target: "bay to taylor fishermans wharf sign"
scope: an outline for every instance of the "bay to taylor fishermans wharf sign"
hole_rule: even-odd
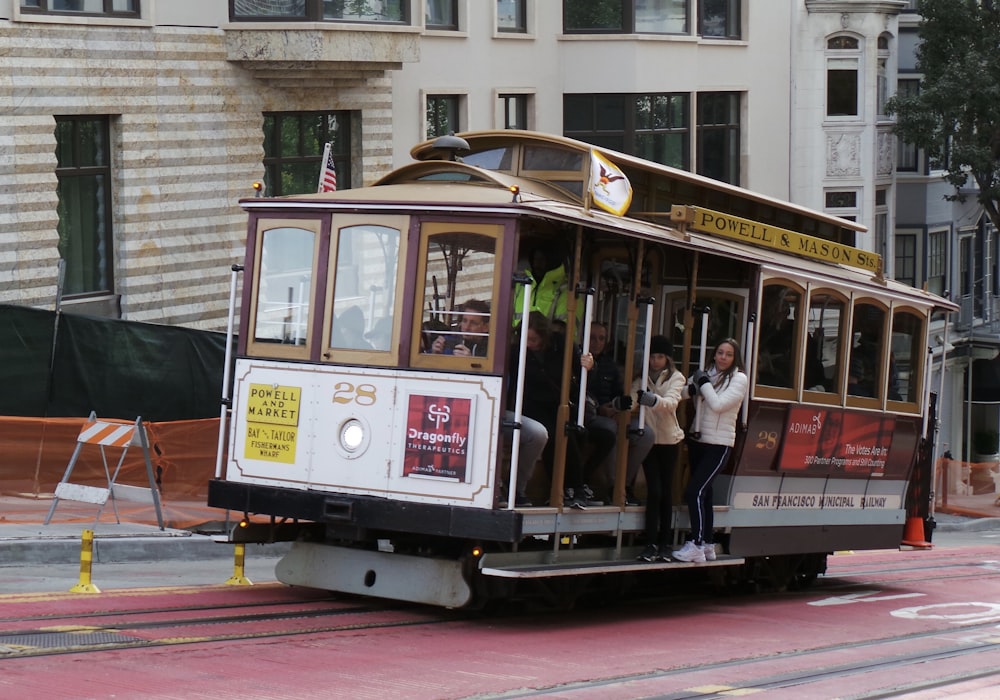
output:
[[[294,464],[300,416],[301,388],[297,387],[265,384],[251,384],[248,397],[246,411],[247,430],[244,448],[246,457],[253,459],[290,464]]]
[[[881,255],[846,245],[700,207],[675,205],[670,212],[671,222],[687,223],[692,230],[713,235],[721,236],[795,255],[835,263],[839,263],[881,275],[882,271]]]

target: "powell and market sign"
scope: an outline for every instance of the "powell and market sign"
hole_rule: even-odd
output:
[[[671,221],[688,222],[690,228],[696,231],[724,237],[792,254],[824,261],[843,264],[871,272],[877,275],[881,273],[881,255],[849,246],[711,210],[692,206],[674,206],[671,211]]]

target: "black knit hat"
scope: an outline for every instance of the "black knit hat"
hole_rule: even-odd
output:
[[[672,344],[666,336],[660,335],[656,335],[651,338],[650,347],[650,354],[663,354],[668,356],[672,356],[673,348]]]

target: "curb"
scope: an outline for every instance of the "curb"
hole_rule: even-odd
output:
[[[135,537],[95,538],[93,544],[93,563],[98,564],[162,561],[173,561],[219,559],[230,559],[234,556],[233,543],[218,542],[209,536],[192,535],[187,537]],[[0,567],[34,564],[38,565],[79,563],[81,555],[81,544],[79,539],[52,539],[48,540],[11,540],[0,542]],[[246,557],[274,557],[284,555],[290,547],[290,543],[283,542],[272,544],[246,544],[245,553]]]
[[[937,521],[936,519],[935,531],[944,532],[974,532],[1000,530],[1000,517],[982,517],[978,518],[962,518],[961,520]]]

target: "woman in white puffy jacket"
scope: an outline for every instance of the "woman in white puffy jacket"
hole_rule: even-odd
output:
[[[691,539],[671,556],[679,561],[696,562],[716,559],[713,538],[712,482],[727,461],[735,441],[737,419],[748,385],[738,341],[730,338],[720,342],[715,349],[712,364],[707,372],[699,370],[692,375],[687,391],[695,400],[696,407],[695,422],[699,432],[687,443],[691,475],[685,494],[691,526]]]
[[[645,428],[653,432],[654,444],[642,463],[647,485],[647,500],[645,523],[647,547],[637,558],[646,561],[669,561],[673,538],[672,523],[673,506],[671,489],[677,457],[685,434],[677,422],[677,406],[685,395],[685,378],[674,366],[672,359],[672,345],[667,337],[658,334],[650,339],[649,370],[646,386],[641,386],[642,378],[636,378],[631,391],[636,394],[638,404],[646,407],[644,418]]]

